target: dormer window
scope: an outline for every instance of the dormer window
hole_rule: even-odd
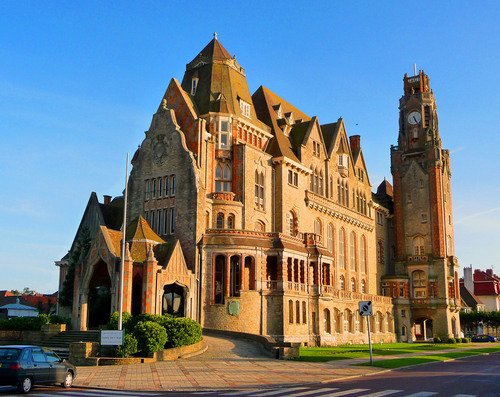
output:
[[[193,77],[192,80],[191,91],[191,95],[195,96],[197,88],[199,79],[197,77]]]
[[[348,155],[346,154],[339,154],[338,157],[338,166],[341,167],[348,167]]]
[[[230,147],[230,124],[229,119],[225,118],[221,118],[220,120],[219,118],[219,149],[229,149]]]
[[[280,104],[276,105],[273,106],[273,107],[276,112],[277,116],[278,119],[282,119],[283,117],[283,113],[282,108]]]
[[[240,107],[242,114],[246,117],[250,118],[250,104],[240,99]]]

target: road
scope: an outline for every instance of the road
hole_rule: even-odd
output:
[[[429,364],[346,380],[320,384],[277,388],[185,392],[142,392],[87,389],[80,389],[76,388],[68,390],[55,387],[41,387],[34,390],[33,395],[40,397],[115,397],[158,396],[171,397],[175,396],[214,397],[218,396],[233,397],[337,397],[345,396],[350,397],[428,397],[432,396],[441,397],[500,397],[500,353],[487,355],[474,356],[460,360]],[[0,387],[0,397],[16,395],[12,389],[3,391]]]

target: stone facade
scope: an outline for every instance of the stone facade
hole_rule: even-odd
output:
[[[124,309],[133,312],[134,302],[139,302],[142,312],[164,313],[166,284],[177,283],[183,292],[184,314],[199,321],[205,328],[262,335],[278,342],[298,342],[316,345],[367,342],[367,319],[359,315],[358,301],[372,301],[374,313],[369,319],[374,342],[389,342],[396,339],[393,297],[386,288],[386,278],[405,294],[409,293],[407,272],[402,272],[401,256],[409,242],[393,238],[403,227],[397,220],[421,226],[412,209],[393,202],[392,186],[385,180],[373,195],[359,135],[349,137],[343,119],[323,125],[262,85],[252,96],[247,84],[245,71],[215,38],[187,65],[183,81],[171,80],[140,146],[133,157],[128,189],[128,222],[138,219],[147,225],[149,238],[126,238]],[[105,231],[94,231],[93,258],[105,244],[101,259],[108,252],[111,261],[119,257],[120,240],[116,228],[111,232],[104,221],[95,223]],[[82,317],[82,304],[88,284],[77,279],[73,314],[82,328],[89,322]],[[415,200],[422,207],[427,205],[428,217],[435,219],[425,198],[441,180],[429,179]],[[412,173],[401,175],[396,186],[400,198],[401,186],[415,178]],[[435,255],[433,268],[437,273],[449,259]],[[142,295],[134,294],[133,277],[142,277]],[[112,310],[117,307],[115,278],[111,277]],[[161,254],[173,246],[177,247],[177,256]],[[81,267],[91,269],[91,260],[84,258]],[[114,245],[106,241],[105,233],[114,235]],[[442,207],[451,212],[451,200]],[[432,235],[418,229],[428,240]],[[414,325],[409,315],[408,330]],[[142,250],[134,249],[139,244],[145,244]],[[95,271],[87,270],[90,278]],[[176,266],[166,263],[173,260]]]

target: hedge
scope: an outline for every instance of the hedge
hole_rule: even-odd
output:
[[[61,316],[40,314],[38,317],[14,317],[10,319],[0,319],[0,330],[30,331],[40,331],[42,326],[46,324],[64,324],[71,325],[71,319],[62,317]]]
[[[162,350],[167,342],[168,338],[167,333],[164,327],[157,323],[152,321],[141,321],[136,324],[134,328],[134,336],[137,340],[138,350],[142,353],[148,355],[158,351]]]

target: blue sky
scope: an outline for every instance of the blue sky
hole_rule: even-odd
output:
[[[384,177],[390,178],[389,146],[398,142],[398,102],[402,92],[402,78],[405,72],[412,73],[414,62],[429,75],[437,100],[441,134],[444,146],[452,151],[454,213],[457,255],[462,266],[471,264],[476,268],[493,268],[500,274],[500,256],[495,248],[500,242],[499,82],[499,33],[500,7],[498,1],[341,2],[254,2],[106,1],[66,2],[0,1],[0,214],[0,290],[28,287],[43,292],[55,292],[59,273],[53,263],[67,252],[91,192],[116,196],[122,191],[125,156],[139,145],[171,77],[182,79],[185,66],[211,39],[213,31],[246,70],[251,92],[263,84],[324,124],[344,116],[349,134],[359,134],[374,189]]]

